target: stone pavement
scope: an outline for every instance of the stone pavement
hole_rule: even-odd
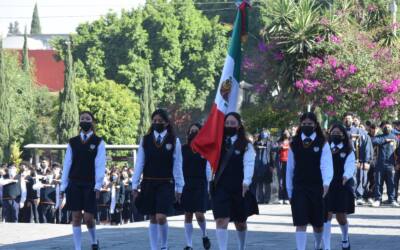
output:
[[[387,207],[376,208],[366,207],[356,207],[356,214],[350,217],[350,233],[352,249],[373,250],[395,250],[400,249],[400,209]],[[260,215],[249,218],[248,250],[261,250],[266,249],[295,250],[295,240],[294,229],[292,225],[290,207],[283,205],[262,205],[260,209]],[[73,249],[70,225],[32,224],[0,224],[0,249],[25,249],[29,250],[66,249]],[[102,249],[118,250],[127,249],[138,249],[142,250],[149,249],[147,231],[147,222],[139,222],[121,226],[98,226],[98,234]],[[183,216],[169,217],[170,233],[169,242],[171,250],[183,249],[184,245]],[[209,235],[213,245],[212,249],[216,249],[215,225],[212,221],[212,215],[208,212],[207,217]],[[335,221],[333,227],[332,250],[340,249],[340,229]],[[195,222],[194,249],[201,249],[201,243],[200,232]],[[231,231],[229,235],[229,249],[237,249],[235,232]],[[84,229],[83,240],[83,249],[89,249],[89,236]],[[313,249],[312,233],[308,234],[308,249]]]

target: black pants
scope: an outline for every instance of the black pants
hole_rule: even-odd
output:
[[[55,223],[55,214],[54,205],[50,204],[41,204],[38,206],[39,218],[39,222],[42,223]]]
[[[72,213],[65,208],[67,207],[65,207],[60,210],[61,212],[61,224],[69,224],[72,220]]]
[[[371,164],[370,169],[369,168],[367,177],[368,179],[368,188],[366,192],[364,192],[364,199],[374,198],[375,184],[375,165]]]
[[[255,182],[255,190],[257,201],[260,204],[266,204],[270,202],[271,196],[271,183],[267,181],[259,181]]]
[[[384,168],[380,167],[381,168],[376,168],[375,175],[375,184],[376,182],[375,189],[375,200],[377,200],[382,201],[383,187],[384,181],[386,184],[388,197],[388,201],[391,202],[395,201],[394,177],[395,173],[394,167],[392,166],[393,167],[388,167]]]
[[[287,162],[283,162],[279,161],[278,175],[279,187],[279,192],[278,196],[279,200],[289,200],[286,187],[286,176]]]
[[[18,222],[25,223],[31,223],[32,221],[32,213],[31,202],[29,201],[25,201],[24,206],[24,207],[19,209]]]
[[[3,200],[3,217],[5,221],[6,222],[10,223],[14,223],[18,222],[17,214],[18,214],[17,208],[17,204],[15,200]]]

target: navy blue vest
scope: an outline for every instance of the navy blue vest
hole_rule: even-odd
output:
[[[95,183],[95,160],[97,153],[98,147],[102,139],[93,134],[87,139],[86,143],[82,141],[80,135],[77,136],[70,139],[69,144],[72,150],[72,163],[71,168],[69,174],[69,179],[74,181],[78,181],[90,183]]]
[[[342,148],[336,152],[334,152],[332,153],[333,163],[333,167],[334,173],[333,177],[332,182],[333,183],[341,184],[342,182],[344,171],[344,166],[347,158],[349,154],[344,147]]]
[[[175,146],[175,141],[176,139],[168,134],[165,136],[163,141],[161,145],[157,145],[153,133],[151,133],[143,137],[143,147],[145,155],[145,162],[143,172],[143,178],[173,178],[173,164],[174,162],[173,157]]]
[[[240,151],[242,150],[237,149],[236,142],[234,145],[235,149],[232,154],[216,186],[222,186],[229,190],[235,191],[239,191],[242,189],[242,185],[244,177],[243,171],[244,167],[243,160],[245,151]],[[228,151],[227,149],[223,148],[221,152],[220,165]],[[221,170],[220,166],[217,171]]]
[[[44,187],[40,189],[40,202],[43,203],[52,203],[54,204],[56,200],[56,188],[54,187]]]
[[[323,184],[321,170],[320,171],[322,151],[324,144],[324,140],[317,136],[313,142],[307,147],[304,146],[302,140],[296,137],[291,144],[291,149],[294,155],[295,164],[294,169],[293,186],[312,187],[322,187]]]
[[[186,145],[182,146],[183,168],[183,172],[186,184],[188,180],[195,178],[198,179],[206,180],[206,170],[207,160],[201,157],[200,154],[193,152],[190,146],[186,144]]]
[[[15,183],[11,183],[3,186],[3,199],[8,200],[16,200],[20,198],[21,192],[20,184],[20,180],[19,176],[18,176],[14,178],[19,180]]]

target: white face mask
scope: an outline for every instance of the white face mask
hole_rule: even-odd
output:
[[[47,175],[47,179],[49,182],[50,184],[53,180],[53,175]]]

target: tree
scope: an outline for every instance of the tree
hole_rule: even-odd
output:
[[[13,22],[15,23],[10,22],[9,25],[8,30],[8,34],[12,35],[16,35],[21,34],[20,30],[19,29],[19,22],[17,21]]]
[[[90,110],[96,118],[96,123],[95,127],[96,133],[104,139],[107,144],[135,144],[138,136],[138,127],[140,119],[140,110],[139,99],[126,86],[118,84],[109,80],[95,83],[80,79],[75,83],[78,100],[79,111]]]
[[[154,110],[154,106],[152,92],[152,85],[150,68],[148,68],[144,74],[145,77],[144,82],[143,88],[140,100],[140,107],[141,105],[140,114],[140,118],[139,135],[142,136],[146,134],[150,126],[151,122],[150,120],[151,120],[150,116],[151,114]]]
[[[78,105],[75,91],[74,82],[73,59],[72,57],[70,44],[68,41],[67,46],[67,51],[65,61],[65,69],[64,86],[64,90],[60,94],[60,101],[58,123],[58,127],[57,131],[59,143],[67,143],[68,139],[72,137],[76,134],[78,127],[79,120]]]
[[[25,26],[24,37],[24,41],[22,55],[22,68],[25,72],[29,72],[29,59],[28,52],[27,35],[27,29]]]
[[[41,34],[41,28],[39,16],[37,4],[36,2],[34,9],[32,17],[31,25],[31,29],[30,34],[34,35]]]
[[[7,109],[7,99],[6,101],[7,93],[7,87],[5,79],[5,69],[4,58],[4,54],[2,46],[2,39],[0,36],[0,121],[5,121],[6,117]],[[6,130],[5,124],[2,122],[0,122],[0,143],[1,147],[5,144],[6,140],[5,136]],[[0,163],[4,157],[3,150],[4,149],[0,147]]]

